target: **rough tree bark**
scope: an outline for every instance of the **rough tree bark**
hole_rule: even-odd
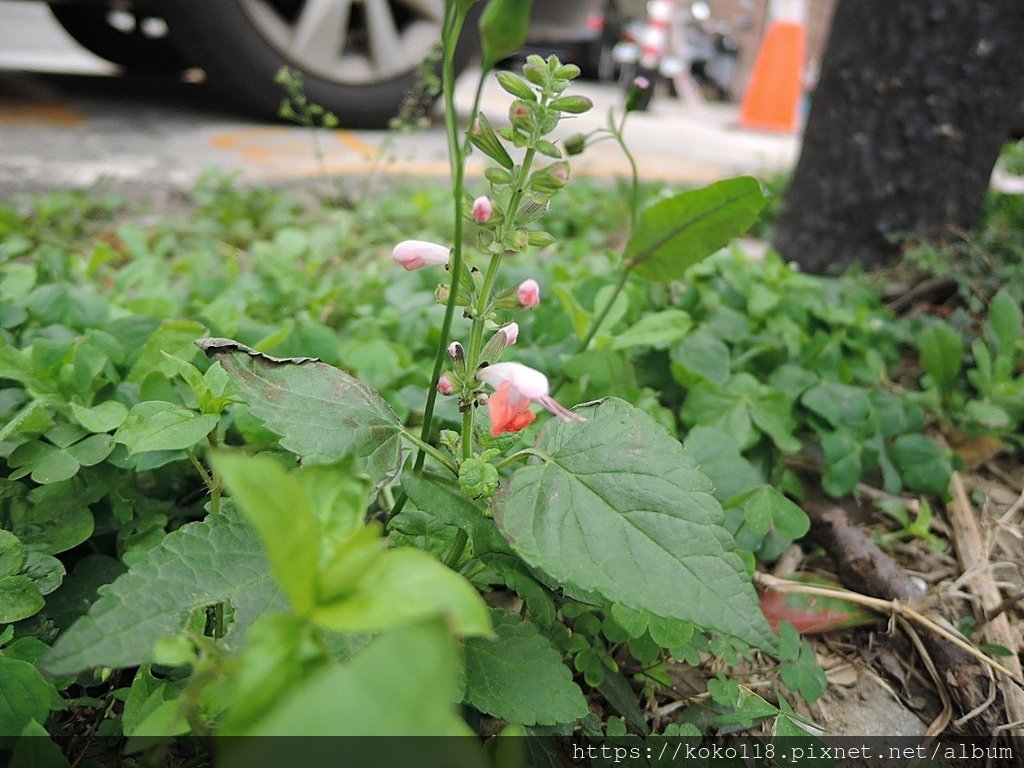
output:
[[[937,238],[953,230],[968,230],[977,222],[993,165],[1024,100],[1024,1],[1015,0],[839,0],[804,136],[802,151],[775,231],[774,246],[787,258],[814,272],[836,271],[856,261],[870,267],[888,260],[897,250],[891,239],[905,232]]]

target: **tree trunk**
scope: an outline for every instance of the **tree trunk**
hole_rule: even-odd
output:
[[[978,220],[994,162],[1024,102],[1024,2],[1019,0],[839,0],[804,136],[800,158],[784,201],[773,244],[787,258],[814,272],[838,271],[857,261],[868,268],[888,260],[898,252],[893,240],[903,234],[934,237],[971,228]]]

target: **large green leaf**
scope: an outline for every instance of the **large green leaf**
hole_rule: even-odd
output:
[[[317,601],[317,572],[320,554],[321,528],[311,502],[298,480],[271,458],[227,453],[218,453],[213,458],[213,467],[222,477],[235,502],[251,519],[259,533],[275,579],[288,596],[296,612],[304,615],[312,610]]]
[[[348,663],[326,669],[295,688],[276,708],[252,728],[250,734],[299,736],[330,735],[394,736],[405,735],[469,735],[470,731],[458,715],[455,704],[458,698],[459,661],[456,646],[440,619],[381,635]]]
[[[130,455],[147,451],[184,450],[193,447],[217,427],[219,416],[212,414],[200,414],[170,402],[157,400],[140,402],[133,407],[115,434],[115,441],[125,445]]]
[[[597,592],[609,600],[737,637],[755,646],[772,649],[776,642],[759,608],[757,597],[730,535],[723,526],[723,511],[711,494],[711,483],[683,452],[682,446],[650,417],[622,400],[606,399],[579,411],[589,419],[584,423],[550,421],[541,432],[535,448],[547,457],[541,463],[519,468],[494,500],[493,513],[499,528],[523,559],[559,582]]]
[[[391,472],[398,464],[400,448],[398,419],[386,402],[372,389],[345,372],[312,358],[276,359],[228,339],[208,338],[195,343],[212,359],[218,360],[229,374],[254,415],[263,420],[267,427],[281,436],[281,445],[299,455],[306,464],[332,464],[351,454],[367,458],[369,472],[377,479]]]
[[[239,513],[230,509],[199,522],[189,524],[171,533],[141,561],[110,585],[100,589],[100,596],[87,615],[77,620],[58,640],[43,661],[43,667],[53,675],[71,674],[94,666],[127,667],[151,661],[154,644],[161,636],[181,631],[193,609],[230,600],[234,619],[228,630],[228,640],[266,611],[284,608],[284,598],[271,579],[269,567],[255,530]]]
[[[491,610],[496,638],[468,638],[465,644],[466,674],[467,683],[465,701],[476,709],[506,721],[529,725],[549,725],[573,722],[587,715],[588,709],[586,701],[559,653],[535,626],[506,611]]]
[[[46,680],[33,665],[25,661],[0,656],[0,679],[3,683],[0,687],[0,737],[15,736],[20,734],[29,721],[45,722],[49,712],[51,697],[51,688]]]
[[[437,615],[444,616],[452,631],[461,635],[487,635],[491,630],[487,608],[478,592],[464,577],[445,566],[429,554],[417,549],[404,547],[386,551],[368,565],[354,589],[335,602],[318,608],[311,618],[317,623],[335,630],[347,632],[370,632],[415,623]]]
[[[665,281],[682,278],[687,269],[726,245],[732,239],[743,234],[756,220],[767,200],[759,182],[751,176],[720,181],[700,189],[683,192],[653,204],[643,211],[625,252],[625,257],[637,274],[652,280]]]

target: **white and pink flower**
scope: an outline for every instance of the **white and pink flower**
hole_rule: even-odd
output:
[[[447,266],[450,258],[451,249],[446,246],[422,240],[405,240],[395,246],[393,250],[393,258],[395,263],[407,270],[414,270],[429,266],[440,265]]]
[[[491,421],[491,434],[495,436],[505,432],[515,432],[533,423],[537,417],[530,409],[531,403],[537,403],[556,416],[566,421],[581,421],[585,420],[561,405],[550,396],[548,379],[543,373],[520,363],[506,362],[483,367],[477,373],[477,377],[495,389],[487,403]]]

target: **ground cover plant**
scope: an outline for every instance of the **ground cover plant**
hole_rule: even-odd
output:
[[[804,633],[829,610],[762,606],[753,577],[809,534],[803,505],[819,493],[838,500],[869,487],[895,522],[879,540],[887,548],[945,546],[930,524],[961,459],[937,434],[997,440],[1000,451],[1020,451],[1023,387],[1021,310],[1008,291],[996,292],[971,326],[892,314],[863,275],[830,280],[804,275],[771,253],[756,261],[727,244],[752,224],[767,200],[757,180],[734,178],[697,190],[603,189],[571,180],[570,154],[548,138],[557,122],[590,107],[570,90],[576,68],[534,56],[521,74],[497,75],[511,102],[507,125],[496,128],[480,114],[465,137],[450,123],[454,189],[401,188],[350,210],[305,208],[280,192],[236,189],[229,179],[209,178],[193,192],[189,216],[153,223],[107,198],[67,193],[0,208],[0,501],[0,675],[0,735],[41,737],[5,742],[18,759],[98,759],[118,750],[182,749],[178,736],[292,734],[527,734],[585,738],[687,736],[754,728],[781,736],[813,730],[802,703],[820,698],[827,680]],[[485,58],[492,63],[517,45],[517,16],[493,1],[485,14]],[[462,161],[469,145],[494,161],[483,180],[463,180]],[[832,603],[829,626],[872,621],[848,602]],[[572,151],[602,137],[622,141],[624,114],[610,115],[607,132],[571,140]],[[709,668],[698,691],[681,689],[680,669]],[[450,5],[448,51],[462,20],[466,3]]]

